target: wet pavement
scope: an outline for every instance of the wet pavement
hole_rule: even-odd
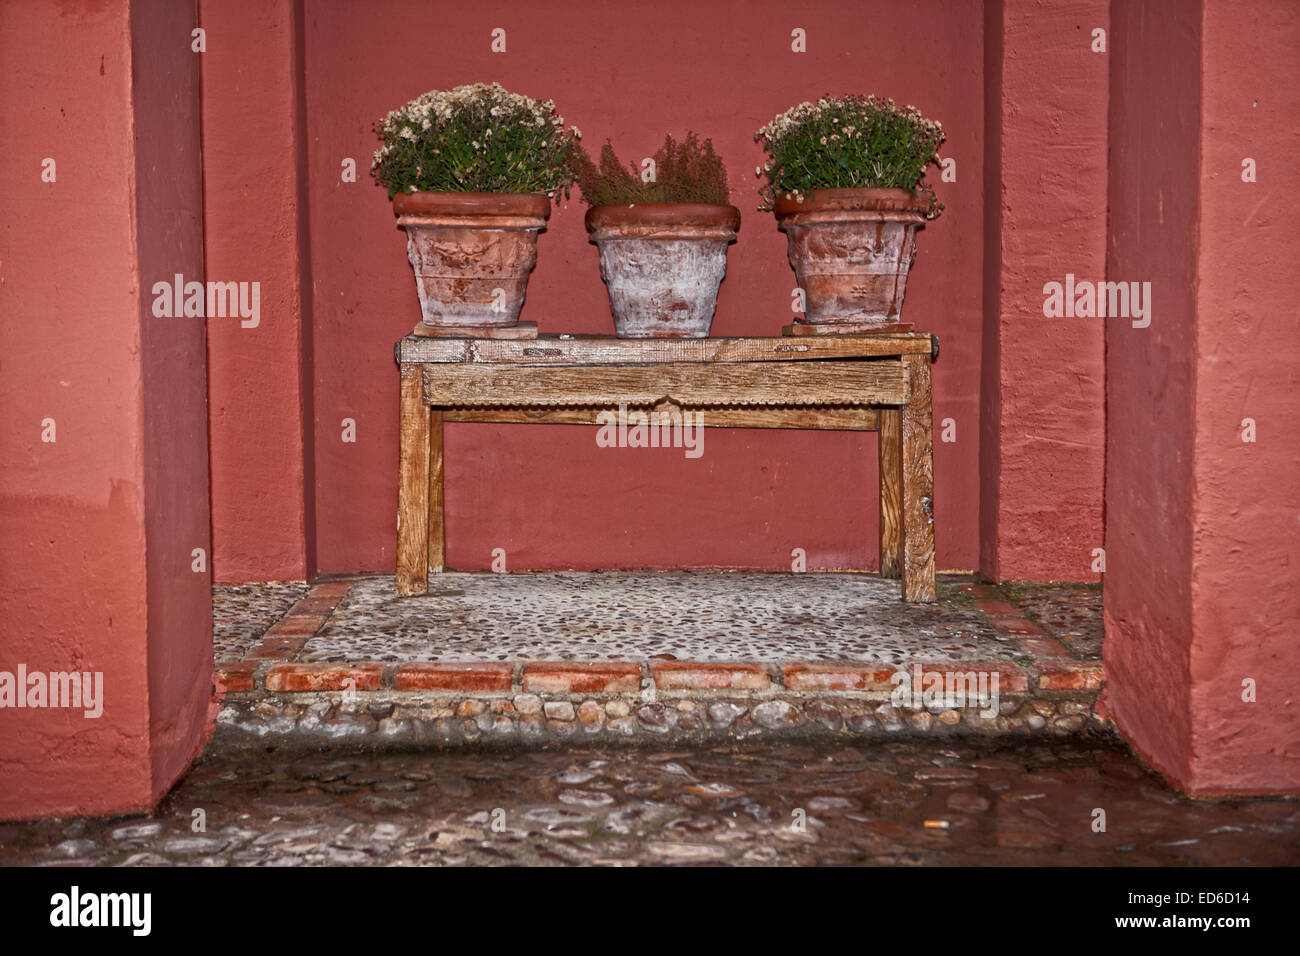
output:
[[[229,586],[213,592],[215,658],[239,662],[243,687],[225,695],[224,716],[243,714],[259,733],[240,732],[240,720],[222,720],[203,756],[150,816],[0,823],[0,865],[80,866],[665,865],[1085,865],[1300,865],[1300,800],[1191,801],[1175,792],[1087,714],[1095,699],[1103,628],[1099,587],[1014,583],[995,587],[945,575],[937,606],[902,606],[891,583],[841,576],[807,577],[788,595],[786,576],[707,575],[440,576],[428,601],[397,602],[386,579]],[[885,718],[869,684],[844,683],[860,662],[895,663],[924,657],[982,661],[1024,675],[1026,688],[1003,701],[990,733],[934,733],[960,726],[949,711]],[[349,703],[332,685],[310,693],[272,692],[266,674],[273,669],[322,667],[315,659],[383,669],[383,685]],[[532,687],[529,669],[546,656],[579,676],[593,659],[639,660],[629,688]],[[379,727],[421,717],[474,730],[453,747],[433,736],[273,733],[274,725],[350,728],[343,716]],[[752,708],[752,721],[731,739],[676,739],[651,719],[664,712],[681,724],[723,711],[729,723]],[[731,662],[742,681],[717,690],[717,664],[701,665],[698,686],[673,673],[675,691],[660,688],[659,666],[682,657]],[[401,661],[444,658],[483,663],[451,665],[444,687],[428,672],[414,691],[397,679]],[[807,716],[766,734],[765,707]],[[624,724],[631,730],[621,741],[590,732]],[[626,604],[640,592],[643,615],[629,615]],[[516,720],[518,734],[486,733]],[[798,668],[823,668],[812,683]]]
[[[776,741],[670,751],[612,746],[543,750],[321,751],[249,745],[243,737],[222,733],[151,817],[0,823],[0,865],[329,865],[1103,865],[1294,865],[1300,862],[1300,802],[1282,799],[1204,802],[1185,799],[1144,768],[1112,737],[936,740],[910,737],[864,743]]]

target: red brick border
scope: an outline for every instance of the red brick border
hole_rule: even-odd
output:
[[[531,692],[560,693],[621,693],[634,692],[640,689],[641,672],[639,665],[622,662],[533,662],[525,665],[522,681],[523,690]]]
[[[411,663],[400,666],[394,675],[393,686],[396,691],[444,690],[492,692],[510,692],[513,685],[513,665],[508,663],[490,663]]]
[[[333,663],[307,664],[288,663],[274,666],[265,675],[265,686],[268,691],[342,691],[346,690],[367,691],[383,689],[383,665],[378,663],[338,664]]]
[[[933,661],[917,661],[909,665],[909,670],[918,664],[923,674],[938,672],[964,673],[971,672],[997,672],[999,676],[999,693],[1010,692],[1027,692],[1030,688],[1029,672],[1018,664],[1009,662]]]
[[[314,598],[319,597],[323,598],[328,597],[340,599],[347,594],[353,582],[349,580],[335,580],[322,582],[312,585],[308,596]]]
[[[1038,664],[1039,675],[1038,688],[1042,690],[1063,691],[1097,691],[1101,689],[1104,679],[1102,664],[1098,661],[1087,661],[1069,660],[1065,661],[1045,660]]]
[[[1035,636],[1044,634],[1041,628],[1027,617],[988,617],[989,621],[996,629],[1005,634],[1016,636]]]
[[[266,637],[283,636],[298,636],[307,637],[313,635],[325,624],[327,617],[322,615],[300,615],[292,612],[270,627],[265,633]]]
[[[351,586],[351,581],[338,580],[319,583],[311,586],[307,594],[296,602],[284,616],[265,631],[261,639],[244,654],[243,661],[278,660],[291,660],[302,650],[307,638],[317,633],[326,623]]]
[[[214,682],[218,694],[255,690],[255,674],[257,663],[252,661],[222,663],[215,666],[214,673]]]
[[[1021,609],[1004,600],[993,598],[977,598],[975,604],[980,611],[990,618],[999,617],[1024,617]]]
[[[752,663],[661,661],[655,661],[650,665],[656,689],[661,690],[759,689],[771,686],[771,676],[764,666]]]
[[[890,691],[893,687],[892,679],[895,668],[880,665],[855,663],[828,663],[786,664],[782,671],[784,684],[787,689],[799,691]]]

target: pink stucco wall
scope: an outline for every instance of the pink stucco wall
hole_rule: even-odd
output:
[[[164,0],[134,0],[131,4],[136,249],[141,286],[139,308],[144,446],[143,471],[145,496],[150,744],[153,798],[160,796],[183,771],[195,753],[205,725],[212,688],[212,629],[207,378],[204,320],[154,317],[152,284],[178,273],[198,279],[204,276],[202,171],[199,120],[199,61],[187,42],[195,22],[195,4]],[[195,571],[194,549],[201,548],[206,558],[202,571]]]
[[[1106,3],[828,3],[797,13],[774,1],[737,15],[727,4],[696,6],[690,31],[591,2],[556,13],[491,2],[469,10],[447,3],[207,5],[201,11],[214,38],[204,60],[206,240],[214,276],[262,276],[266,319],[260,329],[211,328],[214,567],[222,582],[392,567],[395,488],[384,462],[395,457],[394,372],[385,347],[419,319],[401,234],[367,171],[375,118],[424,89],[489,79],[556,102],[596,147],[608,136],[630,156],[652,151],[663,132],[694,128],[713,137],[731,166],[733,194],[745,217],[720,296],[715,334],[775,334],[788,319],[792,279],[772,216],[755,212],[753,129],[793,102],[828,91],[872,90],[916,103],[946,123],[958,181],[938,184],[949,210],[922,234],[907,318],[940,335],[945,349],[935,372],[937,426],[952,419],[957,441],[936,443],[938,565],[1007,577],[1093,580],[1092,549],[1099,546],[1103,428],[1101,324],[1041,318],[1043,278],[1100,273],[1103,263],[1106,57],[1090,50],[1091,30],[1108,22]],[[813,567],[875,567],[874,436],[710,431],[706,458],[688,462],[667,454],[598,451],[589,428],[457,425],[448,427],[448,547],[452,566],[486,568],[493,548],[506,548],[512,567],[712,566],[786,568],[791,547],[804,547]],[[557,209],[543,238],[524,316],[548,331],[608,332],[608,305],[576,201]],[[790,31],[807,30],[808,53],[791,52]],[[491,29],[506,29],[507,52],[490,52]],[[309,155],[305,171],[279,160],[304,147]],[[804,492],[810,471],[825,490],[811,503]],[[339,176],[346,157],[360,167],[355,184]],[[342,442],[343,419],[356,421],[356,443]],[[437,58],[427,54],[429,36],[440,37]]]
[[[468,11],[448,3],[279,3],[206,5],[201,11],[214,38],[203,64],[208,255],[215,274],[263,277],[267,318],[261,329],[211,328],[214,561],[222,581],[391,568],[395,490],[383,462],[394,456],[393,371],[383,344],[407,331],[419,317],[399,232],[366,171],[377,116],[424,89],[489,78],[556,102],[595,146],[609,136],[629,155],[652,151],[662,132],[693,127],[714,137],[732,168],[733,195],[746,216],[719,300],[716,334],[775,334],[788,319],[792,279],[772,217],[755,211],[752,130],[792,102],[827,91],[872,90],[915,102],[947,123],[958,182],[939,184],[949,211],[923,233],[907,306],[909,319],[940,334],[945,347],[936,371],[936,424],[952,419],[957,441],[936,443],[939,566],[980,569],[991,576],[1091,580],[1091,550],[1100,544],[1102,427],[1100,323],[1040,317],[1044,276],[1098,274],[1103,262],[1106,56],[1090,51],[1090,30],[1108,22],[1105,2],[956,4],[828,3],[799,13],[773,2],[738,15],[726,4],[696,6],[690,32],[593,3],[544,12],[488,3]],[[512,567],[706,566],[787,568],[791,546],[804,547],[814,567],[875,566],[874,438],[869,435],[711,432],[706,459],[688,463],[663,454],[598,452],[589,429],[453,426],[448,429],[449,560],[457,567],[486,567],[492,548],[505,547]],[[543,239],[524,317],[548,330],[609,331],[608,306],[576,201],[557,210]],[[827,491],[810,503],[803,491],[811,469]],[[305,146],[310,159],[304,171],[278,160]],[[359,166],[358,183],[342,182],[340,163],[350,156]],[[790,31],[807,30],[808,53],[790,52]],[[506,29],[507,53],[490,52],[490,30]],[[357,443],[341,441],[344,418],[357,422]],[[429,36],[441,37],[437,58],[426,55]],[[290,49],[294,26],[303,31],[302,49]]]
[[[1192,633],[1190,604],[1192,481],[1189,467],[1194,423],[1195,275],[1199,122],[1198,108],[1200,21],[1196,5],[1176,3],[1115,6],[1112,31],[1109,277],[1150,282],[1158,311],[1148,329],[1133,328],[1130,321],[1110,320],[1107,326],[1106,630],[1105,660],[1110,701],[1120,725],[1162,770],[1186,780],[1186,758],[1190,747],[1188,647]]]
[[[4,207],[23,214],[4,218],[0,262],[4,272],[3,375],[0,444],[4,549],[0,549],[0,620],[4,620],[3,669],[103,671],[109,703],[97,721],[70,710],[5,710],[0,738],[0,817],[105,809],[146,801],[149,779],[145,564],[138,294],[131,223],[133,197],[119,185],[133,178],[134,156],[131,144],[129,19],[125,3],[60,17],[57,3],[0,6],[0,51],[9,77],[0,89],[4,129],[24,129],[0,155],[0,190]],[[44,157],[54,158],[57,183],[40,182]],[[54,419],[57,442],[41,442],[42,420]],[[101,193],[96,216],[85,216],[84,197]],[[80,780],[87,775],[101,782],[95,795],[85,794]],[[20,361],[19,356],[57,355],[58,363]],[[85,599],[60,600],[73,592]]]
[[[163,267],[202,276],[198,199],[197,73],[189,58],[186,8],[122,2],[86,7],[46,2],[0,5],[0,124],[6,131],[6,149],[0,152],[0,237],[0,462],[0,670],[103,672],[103,716],[88,719],[81,709],[6,709],[0,713],[0,819],[148,808],[173,781],[197,747],[211,685],[210,600],[206,576],[191,573],[191,548],[207,548],[205,371],[200,327],[154,326],[142,270]],[[56,182],[41,182],[42,160],[55,159]],[[54,420],[56,442],[41,441],[46,418]]]
[[[322,572],[392,569],[394,544],[397,378],[390,346],[420,320],[405,244],[383,192],[364,174],[377,143],[371,125],[387,111],[428,89],[488,79],[555,103],[596,149],[608,136],[629,158],[651,154],[666,133],[692,128],[713,139],[730,168],[733,197],[743,216],[739,242],[732,246],[713,331],[718,335],[776,335],[789,320],[794,278],[771,213],[758,213],[753,170],[763,157],[752,132],[790,104],[828,92],[872,91],[914,104],[945,123],[950,139],[943,153],[958,160],[957,183],[936,183],[949,209],[922,234],[906,305],[906,319],[941,336],[944,351],[935,369],[935,417],[955,419],[957,442],[935,444],[938,564],[972,569],[977,561],[982,163],[982,9],[979,3],[830,2],[802,8],[766,0],[748,5],[695,4],[689,17],[628,16],[625,6],[588,2],[556,8],[510,3],[313,3],[306,5],[306,69],[314,328],[317,502],[315,515]],[[689,461],[672,452],[598,449],[592,428],[454,425],[447,428],[448,563],[461,568],[487,568],[493,548],[505,548],[510,568],[719,566],[789,569],[791,548],[804,547],[810,567],[876,566],[876,438],[870,434],[710,431],[702,459]],[[544,234],[522,317],[548,331],[611,332],[607,297],[577,199],[556,209]],[[355,157],[364,172],[356,185],[339,182],[343,158]],[[507,30],[507,53],[494,55],[488,47],[493,27]],[[807,30],[808,53],[791,53],[792,29]],[[340,441],[344,418],[356,420],[356,444]]]
[[[199,14],[209,42],[202,57],[203,201],[207,266],[213,280],[260,282],[260,316],[254,328],[237,319],[209,321],[207,328],[211,414],[213,571],[217,582],[305,579],[314,572],[308,519],[312,489],[309,472],[310,444],[304,430],[310,417],[310,393],[303,380],[310,377],[310,286],[303,272],[305,231],[300,218],[303,171],[297,161],[300,142],[295,5],[291,0],[272,2],[203,2]]]
[[[1191,781],[1202,792],[1300,792],[1300,717],[1295,682],[1300,673],[1300,564],[1296,542],[1300,537],[1300,454],[1300,352],[1295,343],[1300,324],[1300,239],[1294,221],[1295,157],[1300,154],[1300,86],[1294,81],[1296,51],[1300,49],[1300,7],[1272,0],[1230,5],[1206,2],[1203,15],[1196,400],[1197,413],[1192,460],[1195,518],[1191,534],[1193,633],[1190,661],[1192,732]],[[1242,701],[1242,681],[1248,677],[1258,684],[1256,703]],[[1257,162],[1257,182],[1242,182],[1244,158]],[[1243,419],[1254,419],[1257,441],[1242,442]]]
[[[1104,443],[1104,322],[1094,318],[1046,318],[1043,314],[1043,283],[1064,280],[1067,272],[1093,281],[1103,278],[1105,265],[1108,54],[1093,51],[1093,31],[1110,25],[1107,0],[1075,0],[1046,4],[1033,0],[999,0],[986,7],[986,150],[984,303],[979,570],[992,579],[1094,581],[1101,575],[1093,569],[1093,549],[1101,546]]]
[[[1293,268],[1298,246],[1289,217],[1282,212],[1300,102],[1282,67],[1300,40],[1300,17],[1289,5],[1255,1],[1232,7],[1167,2],[1115,7],[1111,169],[1111,277],[1152,281],[1154,312],[1147,330],[1116,321],[1108,326],[1107,571],[1105,595],[1108,696],[1118,725],[1134,746],[1183,788],[1199,793],[1294,792],[1300,788],[1300,725],[1293,702],[1300,655],[1293,630],[1300,611],[1293,546],[1300,501],[1293,437],[1300,424],[1300,360],[1291,346],[1300,281]],[[1241,182],[1242,159],[1250,156],[1264,173],[1254,185]],[[1242,421],[1249,416],[1257,423],[1258,441],[1242,442]],[[1255,703],[1242,700],[1245,679],[1257,683]]]

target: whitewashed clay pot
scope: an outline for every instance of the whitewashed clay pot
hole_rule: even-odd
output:
[[[624,338],[708,337],[716,305],[719,286],[725,274],[727,246],[735,240],[740,221],[740,210],[730,205],[691,204],[646,204],[591,207],[586,216],[586,227],[599,251],[600,273],[607,286],[617,337]]]

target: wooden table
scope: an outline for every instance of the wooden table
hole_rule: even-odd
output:
[[[404,337],[394,346],[401,373],[397,593],[404,596],[427,594],[429,570],[441,571],[444,563],[443,423],[450,421],[597,424],[597,413],[619,406],[703,411],[704,426],[880,431],[880,569],[882,576],[900,578],[905,602],[935,601],[932,454],[931,361],[937,354],[937,340],[922,332],[891,332],[875,334],[733,338],[624,340],[611,337],[543,335],[533,339]]]

